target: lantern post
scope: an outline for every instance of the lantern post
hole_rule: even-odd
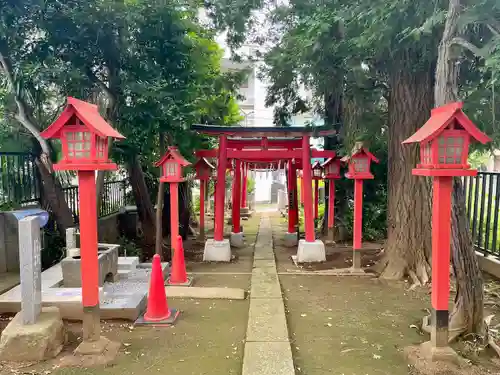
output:
[[[313,164],[312,169],[312,175],[314,182],[314,216],[315,222],[318,218],[319,210],[319,182],[322,178],[323,173],[323,169],[320,162],[318,161],[317,161]]]
[[[373,179],[374,177],[370,170],[370,166],[371,162],[379,163],[378,159],[365,148],[361,142],[356,142],[356,143],[350,156],[342,158],[342,161],[348,163],[348,173],[346,173],[346,178],[355,180],[354,195],[354,214],[353,237],[353,270],[360,271],[361,269],[361,256],[360,252],[362,248],[362,216],[363,194],[363,180],[368,179]]]
[[[424,353],[430,360],[438,360],[454,358],[456,354],[448,345],[449,294],[450,286],[449,274],[450,256],[451,214],[451,196],[454,177],[473,176],[477,175],[477,170],[471,169],[467,161],[470,142],[474,140],[484,144],[491,141],[489,137],[478,129],[462,111],[462,103],[456,102],[432,110],[430,119],[413,135],[402,143],[405,144],[420,143],[420,162],[411,173],[417,176],[429,176],[433,178],[432,240],[432,291],[431,340],[421,345]]]
[[[119,139],[125,138],[109,125],[99,114],[97,106],[68,96],[66,107],[60,116],[40,135],[46,139],[60,139],[62,144],[62,160],[54,166],[54,170],[77,170],[79,190],[80,242],[83,316],[83,340],[74,353],[83,354],[102,354],[109,345],[109,340],[101,336],[99,296],[99,280],[97,217],[95,170],[117,170],[117,165],[108,160],[108,137]]]
[[[336,157],[327,159],[322,165],[325,174],[325,178],[329,181],[328,207],[328,211],[327,215],[328,219],[327,225],[328,231],[328,237],[333,240],[334,233],[335,197],[335,180],[341,178],[340,171],[341,162],[339,158]]]
[[[205,240],[205,195],[206,195],[205,191],[208,190],[208,182],[211,176],[211,171],[216,169],[204,158],[200,158],[194,165],[196,173],[196,177],[200,182],[200,210],[199,214],[200,218],[200,228],[198,240],[203,241]]]
[[[176,147],[170,146],[167,151],[159,161],[155,163],[155,166],[161,168],[161,174],[160,181],[169,184],[170,192],[170,221],[171,251],[174,253],[177,247],[177,237],[179,234],[179,212],[178,189],[178,184],[184,181],[183,177],[183,167],[190,165],[190,163],[181,155]]]
[[[248,166],[247,162],[242,164],[243,172],[242,192],[241,199],[241,205],[242,213],[248,213],[247,200],[247,194],[248,174]]]

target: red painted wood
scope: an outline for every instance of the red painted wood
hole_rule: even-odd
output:
[[[243,182],[242,191],[241,208],[246,208],[247,206],[247,192],[248,172],[248,164],[244,163],[243,166]]]
[[[363,194],[363,179],[355,179],[354,198],[354,217],[353,240],[353,249],[357,250],[362,248],[362,216]]]
[[[205,187],[208,181],[204,180],[200,180],[200,214],[199,212],[200,218],[200,232],[203,236],[205,232]]]
[[[250,148],[260,148],[261,144],[261,139],[228,139],[228,147],[237,149]],[[268,139],[268,144],[269,148],[283,148],[287,149],[300,148],[302,143],[301,144],[301,139],[286,139],[278,140]]]
[[[173,252],[177,247],[177,237],[179,233],[179,216],[178,193],[178,183],[174,182],[169,184],[170,190],[170,218],[171,224],[170,222],[171,234],[171,248]]]
[[[314,219],[318,219],[319,200],[319,180],[315,179],[314,182]]]
[[[292,233],[295,232],[295,224],[296,208],[293,196],[294,196],[294,178],[296,181],[295,172],[295,168],[291,159],[288,162],[288,186],[287,186],[289,198],[288,217],[288,233]]]
[[[215,217],[214,240],[219,241],[223,241],[224,223],[225,192],[225,178],[227,166],[227,136],[221,136],[219,140],[219,153],[218,158],[217,185],[215,201],[216,201],[215,208]]]
[[[329,189],[328,220],[328,228],[334,228],[334,216],[335,196],[335,180],[330,178],[329,183]]]
[[[232,215],[233,224],[233,228],[232,233],[240,233],[240,221],[241,191],[242,169],[242,165],[240,160],[235,160],[235,168],[233,190]]]
[[[301,186],[300,193],[300,197],[301,203],[303,206],[304,202],[304,181],[302,177],[302,176],[299,177],[300,183],[300,188]]]
[[[416,168],[412,170],[412,174],[418,176],[432,176],[436,177],[443,176],[443,177],[448,176],[477,176],[477,170],[473,169],[434,169]]]
[[[432,306],[437,310],[448,310],[450,283],[449,276],[450,254],[451,218],[451,205],[452,177],[438,177],[433,179],[433,203],[432,226]]]
[[[276,160],[291,159],[301,159],[302,155],[302,151],[300,149],[290,150],[277,149],[261,150],[242,150],[228,149],[227,158],[241,159],[243,161],[252,163],[255,162],[275,162]],[[311,153],[311,158],[330,158],[335,157],[335,151],[323,150],[309,149]],[[212,149],[210,150],[199,150],[195,152],[196,157],[216,158],[218,154],[218,149]]]
[[[60,162],[53,165],[54,170],[59,171],[67,170],[86,171],[106,170],[109,171],[113,170],[117,170],[118,168],[117,164],[113,163],[64,163]]]
[[[436,108],[431,111],[431,116],[427,122],[410,137],[403,142],[403,144],[418,143],[427,142],[439,136],[445,128],[451,125],[455,121],[468,132],[471,137],[484,144],[492,141],[489,137],[478,129],[472,121],[462,112],[463,103],[459,102],[455,102]]]
[[[81,272],[82,288],[82,302],[84,307],[98,306],[99,302],[99,296],[98,285],[99,281],[98,250],[97,219],[96,192],[95,175],[95,171],[78,171],[79,191],[80,234],[81,262],[81,268],[85,272]]]
[[[312,178],[311,163],[310,136],[303,136],[302,141],[302,161],[303,167],[302,171],[303,175],[304,209],[305,238],[306,242],[314,242],[315,238],[314,227],[312,189]]]

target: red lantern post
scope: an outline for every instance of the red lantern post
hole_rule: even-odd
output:
[[[242,171],[242,164],[240,159],[236,159],[234,165],[233,181],[232,210],[232,222],[233,226],[231,235],[230,240],[230,244],[235,247],[244,247],[244,239],[243,234],[241,230],[241,222],[240,218],[241,212],[241,193]]]
[[[117,170],[117,165],[108,160],[108,137],[119,139],[125,138],[109,125],[99,114],[97,106],[68,96],[66,107],[59,117],[40,135],[46,139],[60,139],[62,144],[62,160],[53,166],[55,170],[73,170],[78,172],[80,230],[81,264],[83,319],[83,341],[76,350],[81,354],[95,354],[96,349],[104,351],[109,341],[101,336],[100,321],[98,276],[99,272],[98,259],[98,244],[95,170]]]
[[[314,219],[316,220],[318,219],[319,201],[319,182],[322,178],[323,174],[323,169],[320,162],[318,161],[317,161],[313,164],[312,169],[312,177],[314,181]]]
[[[248,165],[247,163],[243,163],[242,168],[243,166],[243,178],[242,187],[241,204],[241,208],[244,213],[248,213],[247,200],[247,194],[248,174]]]
[[[329,182],[329,189],[328,214],[327,212],[328,221],[327,225],[328,229],[328,236],[333,239],[334,224],[334,220],[335,188],[335,180],[341,178],[340,171],[341,162],[339,158],[336,157],[327,159],[322,165],[322,167],[325,172],[325,177]]]
[[[199,240],[204,242],[205,238],[205,195],[206,195],[205,191],[208,186],[208,182],[211,176],[211,171],[216,169],[204,158],[200,158],[194,165],[196,173],[196,177],[200,182],[200,213],[199,211],[200,219],[200,227]]]
[[[451,197],[453,177],[468,176],[476,176],[477,170],[471,169],[467,162],[469,145],[471,139],[484,143],[492,141],[489,137],[480,131],[462,111],[462,103],[452,103],[432,110],[430,119],[413,135],[402,143],[405,144],[420,143],[420,162],[412,173],[417,176],[431,176],[433,180],[432,246],[432,320],[431,341],[423,344],[423,347],[431,359],[439,359],[438,356],[454,354],[453,350],[448,347],[448,310],[450,282],[449,277],[450,251],[451,217]]]
[[[161,168],[161,174],[160,181],[163,182],[169,183],[170,191],[170,212],[171,220],[170,224],[171,232],[171,248],[174,253],[177,246],[177,241],[179,222],[178,188],[178,184],[184,181],[182,168],[191,164],[185,159],[181,155],[176,147],[171,146],[159,161],[155,163],[155,166]]]
[[[353,269],[357,270],[361,269],[361,256],[360,251],[362,248],[362,215],[363,193],[363,180],[368,179],[373,179],[374,177],[370,170],[370,165],[372,161],[378,163],[378,159],[365,148],[363,146],[362,142],[357,142],[350,156],[342,158],[342,161],[348,163],[348,172],[346,175],[347,178],[355,180],[354,199],[354,217],[353,240]]]
[[[289,247],[293,247],[297,245],[298,239],[297,229],[296,227],[298,223],[297,218],[298,209],[297,194],[297,176],[296,165],[293,159],[289,159],[288,162],[288,224],[288,230],[284,237],[285,242],[285,246]]]

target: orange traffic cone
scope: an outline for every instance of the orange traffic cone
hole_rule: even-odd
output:
[[[137,319],[136,324],[168,325],[173,324],[180,312],[174,309],[169,309],[167,301],[162,270],[160,257],[157,253],[153,258],[149,292],[148,297],[147,309],[145,314]]]
[[[186,271],[185,259],[184,256],[183,241],[181,236],[177,236],[177,247],[174,251],[171,273],[167,283],[170,285],[187,286],[191,286],[192,282],[192,278],[188,278]]]

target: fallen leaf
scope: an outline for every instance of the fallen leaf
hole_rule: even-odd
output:
[[[126,347],[128,347],[132,344],[128,343],[124,343],[122,344]]]
[[[327,323],[328,327],[332,327],[332,324],[331,323]]]
[[[340,352],[341,353],[345,353],[356,350],[357,349],[351,348],[349,349],[345,349]]]
[[[302,316],[300,317],[305,317],[308,315],[304,313],[300,315]]]
[[[381,359],[381,356],[376,354],[373,354],[373,358],[376,359]]]
[[[413,324],[409,326],[409,328],[413,328],[418,329],[418,326],[417,326]]]

